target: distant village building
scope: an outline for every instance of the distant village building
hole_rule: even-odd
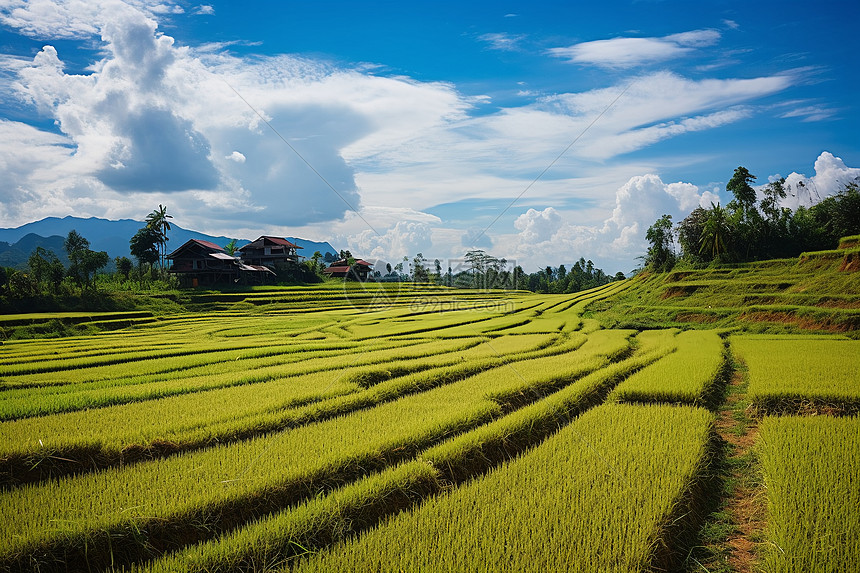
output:
[[[372,264],[359,258],[350,266],[348,259],[341,259],[334,262],[328,267],[323,270],[324,274],[333,277],[348,278],[362,281],[366,281],[371,270]]]
[[[248,265],[264,266],[273,269],[280,265],[294,265],[300,261],[296,250],[304,248],[294,244],[282,238],[269,236],[262,236],[238,249],[242,262]]]
[[[202,285],[224,284],[228,283],[261,284],[275,277],[275,273],[265,266],[248,264],[229,254],[221,247],[208,241],[191,239],[167,256],[168,260],[173,261],[167,271],[179,277],[181,285],[194,287]]]

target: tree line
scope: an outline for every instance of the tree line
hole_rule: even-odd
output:
[[[841,237],[860,234],[860,185],[855,181],[844,184],[837,194],[818,201],[809,207],[800,206],[794,211],[780,204],[790,195],[811,198],[817,194],[813,183],[798,182],[793,188],[782,178],[768,183],[761,190],[761,200],[752,185],[756,178],[743,166],[737,168],[725,187],[734,197],[725,207],[713,202],[709,208],[698,207],[674,227],[671,215],[664,214],[646,231],[646,239],[650,245],[644,258],[645,268],[666,272],[679,263],[696,266],[795,257],[806,251],[835,249]]]
[[[411,258],[407,257],[393,266],[388,262],[385,275],[378,270],[373,273],[373,279],[381,282],[410,281],[420,283],[429,283],[457,288],[478,289],[503,289],[528,290],[539,293],[571,293],[592,288],[625,278],[621,272],[609,277],[603,270],[595,267],[592,261],[581,258],[573,264],[569,271],[564,264],[555,267],[549,266],[531,273],[526,273],[520,265],[514,265],[504,258],[498,258],[480,249],[466,251],[462,259],[448,261],[447,266],[438,258],[431,263],[421,252]]]

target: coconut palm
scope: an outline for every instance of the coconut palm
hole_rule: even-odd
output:
[[[233,239],[224,246],[225,252],[231,256],[235,256],[236,251],[238,250],[237,243],[237,239]]]
[[[728,221],[727,211],[718,204],[711,203],[711,209],[707,212],[707,217],[702,230],[700,249],[700,254],[708,254],[714,259],[727,252],[731,231]]]
[[[166,253],[166,244],[168,240],[167,233],[171,228],[168,219],[173,217],[167,213],[166,206],[159,204],[158,208],[149,214],[146,218],[146,225],[157,232],[159,235],[160,266],[164,269]]]

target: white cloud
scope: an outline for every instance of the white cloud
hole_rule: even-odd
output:
[[[198,15],[214,15],[215,11],[213,5],[199,5],[193,12],[193,14]]]
[[[106,22],[110,21],[117,11],[121,12],[131,8],[140,13],[148,16],[181,14],[185,11],[179,3],[164,2],[160,0],[129,0],[124,2],[120,0],[6,0],[0,7],[0,23],[29,36],[37,38],[48,38],[79,39],[95,37],[100,34]]]
[[[531,208],[516,219],[515,226],[519,233],[507,242],[516,244],[517,257],[539,267],[549,264],[555,265],[577,259],[581,256],[590,256],[618,266],[627,264],[646,249],[645,230],[664,214],[672,215],[676,223],[697,206],[710,206],[711,201],[718,201],[720,197],[709,191],[700,192],[697,186],[686,182],[664,183],[658,175],[648,174],[632,177],[615,191],[615,207],[601,223],[573,224],[577,213],[560,211],[550,206],[540,211]]]
[[[556,210],[552,207],[548,207],[542,211],[531,209],[519,216],[515,221],[514,225],[516,229],[520,231],[520,236],[524,243],[532,244],[545,242],[551,240],[552,236],[560,229],[563,223],[562,218]]]
[[[400,221],[383,233],[378,234],[371,230],[367,230],[352,236],[348,237],[349,249],[365,258],[376,260],[400,261],[404,257],[410,257],[419,252],[428,253],[433,246],[431,228],[427,223],[407,221]]]
[[[175,215],[198,217],[197,227],[236,223],[244,217],[262,226],[295,225],[341,218],[351,208],[361,208],[361,203],[350,146],[358,143],[363,157],[372,157],[376,145],[396,145],[418,133],[463,117],[472,104],[447,84],[418,82],[403,78],[385,78],[337,68],[326,63],[285,56],[240,59],[214,48],[200,51],[176,46],[172,38],[160,32],[152,13],[165,10],[151,4],[146,10],[122,3],[78,5],[72,2],[57,4],[63,20],[92,23],[93,28],[79,27],[80,34],[99,33],[103,43],[103,58],[92,65],[92,75],[66,74],[61,56],[53,46],[45,46],[28,65],[4,59],[7,69],[15,68],[17,93],[58,124],[74,151],[59,179],[51,184],[69,194],[80,188],[92,193],[94,181],[105,204],[124,195],[169,192]],[[58,17],[41,18],[35,4],[26,6],[23,15],[11,9],[3,14],[21,16],[22,31],[47,30]],[[48,186],[28,191],[61,209],[64,203],[55,200]],[[301,154],[301,158],[261,121],[257,111]],[[143,216],[146,200],[126,216]],[[229,202],[218,197],[219,193],[230,197]]]
[[[182,14],[186,11],[180,6],[175,4],[156,4],[149,7],[150,11],[155,14]]]
[[[526,37],[523,35],[515,35],[504,33],[487,33],[478,37],[479,40],[488,44],[490,49],[502,51],[515,51],[520,49],[519,43]]]
[[[587,64],[610,68],[627,68],[639,65],[665,61],[681,57],[699,48],[711,46],[719,41],[720,33],[715,30],[695,30],[661,37],[625,38],[617,38],[578,43],[568,47],[553,48],[548,51],[551,55],[568,60],[573,63]]]
[[[797,107],[783,113],[778,117],[785,118],[801,118],[801,121],[806,122],[823,121],[831,118],[836,114],[836,110],[827,106],[816,104]]]
[[[828,151],[823,151],[814,163],[813,167],[815,174],[810,177],[794,172],[784,178],[791,195],[782,201],[782,205],[795,210],[799,205],[808,206],[828,197],[838,194],[847,184],[860,182],[860,168],[848,167],[840,157],[836,157]]]

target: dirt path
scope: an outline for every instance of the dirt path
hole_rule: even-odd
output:
[[[766,513],[765,493],[761,481],[761,473],[752,449],[759,434],[757,422],[747,414],[747,385],[745,368],[741,365],[735,371],[729,384],[727,397],[720,410],[715,429],[725,445],[722,473],[723,483],[720,502],[717,508],[708,518],[704,530],[701,551],[694,553],[689,561],[688,571],[716,573],[755,573],[758,558],[757,547],[763,541]]]

